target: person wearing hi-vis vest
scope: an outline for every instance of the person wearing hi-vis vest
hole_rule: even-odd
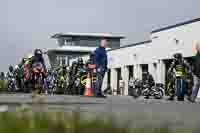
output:
[[[167,100],[174,100],[174,96],[176,95],[177,96],[177,100],[180,101],[184,101],[185,88],[184,84],[184,80],[186,72],[189,71],[189,72],[191,71],[191,67],[190,67],[189,63],[186,62],[183,58],[181,53],[177,53],[173,55],[174,57],[174,59],[168,71],[168,75],[170,75],[170,73],[174,71],[175,77],[175,90],[172,88],[170,88],[174,90],[170,90],[170,98]]]

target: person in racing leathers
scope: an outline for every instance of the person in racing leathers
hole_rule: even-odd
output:
[[[34,54],[34,55],[31,59],[31,72],[33,75],[33,70],[36,66],[37,68],[37,65],[43,65],[41,66],[43,70],[43,82],[44,86],[43,91],[46,91],[47,92],[46,77],[46,73],[47,71],[45,63],[43,56],[43,53],[41,49],[35,49]],[[34,78],[32,77],[32,85],[36,84],[35,83],[34,79],[33,81]]]
[[[24,92],[29,92],[31,87],[31,85],[30,87],[32,80],[31,82],[32,74],[31,69],[32,59],[33,55],[31,54],[26,57],[22,59],[21,65],[22,69],[21,67],[22,73],[22,86],[24,90]]]
[[[152,75],[147,71],[148,72],[143,72],[142,81],[144,84],[148,84],[149,86],[149,88],[147,88],[151,90],[152,88],[155,84],[155,82]],[[149,95],[146,95],[145,98],[148,99],[149,97]]]
[[[22,69],[21,64],[19,64],[15,66],[15,70],[14,71],[16,75],[16,78],[17,86],[19,89],[20,92],[22,89]]]
[[[78,58],[78,72],[77,73],[79,74],[79,78],[78,76],[80,83],[79,84],[80,88],[80,92],[77,92],[81,95],[83,95],[85,86],[81,84],[81,78],[82,80],[83,76],[86,76],[86,70],[85,66],[83,62],[83,59],[82,58]]]
[[[78,92],[74,86],[75,86],[75,82],[77,79],[78,76],[79,78],[78,68],[78,64],[75,60],[73,63],[72,61],[72,65],[69,70],[69,85],[67,87],[66,91],[68,94],[72,94],[73,95],[78,93]]]
[[[14,82],[10,80],[14,78],[15,80],[13,81],[16,81],[16,74],[15,74],[13,66],[10,65],[9,68],[9,70],[6,76],[8,81],[8,86],[12,83],[10,82]],[[14,88],[12,89],[16,89],[18,88]],[[15,85],[17,84],[15,83],[14,83]],[[9,89],[10,89],[10,88],[9,87]]]
[[[175,54],[174,55],[174,60],[171,65],[168,71],[168,76],[174,69],[175,73],[175,86],[174,90],[169,91],[171,92],[170,96],[168,100],[174,100],[175,93],[176,91],[176,96],[177,96],[179,101],[183,101],[184,99],[184,93],[185,85],[184,81],[185,75],[188,70],[189,74],[191,72],[191,68],[188,62],[185,61],[181,53],[177,53]],[[173,87],[170,88],[173,89]]]
[[[35,49],[34,54],[34,56],[32,58],[31,68],[35,67],[34,66],[34,64],[39,63],[41,63],[43,67],[43,68],[45,71],[46,72],[47,71],[46,68],[45,62],[43,57],[43,53],[41,49]]]
[[[15,77],[14,69],[13,66],[10,65],[9,68],[9,70],[6,76],[8,79],[14,77]]]

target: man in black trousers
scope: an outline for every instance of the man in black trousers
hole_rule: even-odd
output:
[[[105,73],[107,70],[107,54],[106,49],[107,45],[107,41],[106,39],[102,39],[100,43],[100,45],[95,51],[95,55],[96,71],[96,77],[97,79],[96,84],[96,88],[95,95],[98,97],[105,98],[107,97],[102,94],[101,86],[102,87],[103,80]]]

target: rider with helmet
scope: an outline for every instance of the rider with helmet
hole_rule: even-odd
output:
[[[7,74],[8,85],[8,89],[13,89],[15,89],[11,91],[15,91],[16,88],[17,90],[16,85],[16,77],[13,66],[10,65],[9,68],[9,70]],[[15,86],[11,86],[11,88],[9,86],[13,84]],[[15,88],[13,88],[13,87],[14,87]]]
[[[21,83],[22,75],[22,69],[21,64],[19,64],[15,66],[15,70],[14,71],[16,75],[17,87],[20,89],[22,89],[22,83],[21,85],[22,81]]]
[[[179,101],[183,101],[184,99],[184,91],[185,93],[184,88],[185,88],[184,84],[185,86],[184,80],[186,73],[187,72],[191,72],[191,68],[189,64],[184,59],[181,53],[177,53],[173,55],[174,57],[174,59],[168,71],[168,75],[170,75],[170,73],[174,71],[175,73],[175,91],[172,86],[170,89],[170,96],[168,100],[174,100],[174,99],[175,94],[178,98]],[[176,94],[175,93],[176,91]]]
[[[45,62],[43,57],[43,53],[41,49],[35,49],[34,51],[34,55],[31,59],[31,66],[30,64],[31,68],[32,78],[31,82],[32,80],[32,84],[34,87],[32,88],[37,89],[39,89],[35,87],[37,81],[36,81],[35,77],[38,77],[34,75],[37,73],[34,73],[38,71],[38,68],[42,70],[41,71],[40,73],[42,74],[42,83],[39,83],[40,81],[38,83],[40,87],[41,86],[43,86],[39,88],[41,89],[40,92],[44,92],[44,90],[46,94],[47,92],[46,76],[46,71],[47,73]]]
[[[13,66],[10,65],[9,68],[9,70],[6,76],[8,79],[11,78],[13,78],[15,75]]]
[[[57,81],[58,85],[59,88],[57,93],[63,93],[65,90],[64,91],[66,83],[67,82],[65,82],[68,76],[68,72],[67,67],[68,66],[64,65],[59,69],[58,70],[58,83]]]
[[[35,49],[34,54],[34,56],[32,58],[32,62],[31,67],[33,67],[33,65],[37,63],[41,63],[43,67],[43,68],[46,72],[46,67],[45,62],[43,57],[43,53],[41,49]]]
[[[150,91],[155,84],[155,82],[152,75],[147,71],[146,71],[142,73],[143,75],[142,76],[142,80],[143,84],[147,85],[148,83],[149,87],[148,89],[149,89]],[[146,97],[144,98],[148,99],[150,95],[151,94],[148,94],[144,96]],[[145,89],[146,89],[146,88],[145,87]]]
[[[87,74],[86,71],[85,66],[83,62],[83,60],[80,56],[78,59],[78,72],[77,72],[79,76],[78,78],[81,79],[78,81],[80,81],[79,85],[80,83],[80,93],[79,91],[80,95],[83,95],[85,86],[82,84],[81,85],[81,80],[84,80],[84,77],[88,75],[85,74]]]
[[[69,71],[69,84],[66,91],[68,94],[76,94],[77,92],[75,88],[73,88],[75,84],[75,80],[76,82],[78,75],[79,77],[78,68],[78,63],[75,61],[73,61]]]

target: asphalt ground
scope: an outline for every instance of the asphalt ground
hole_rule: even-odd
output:
[[[186,100],[184,102],[178,101],[167,101],[166,98],[160,100],[152,99],[145,99],[142,97],[135,99],[133,97],[125,96],[109,96],[105,99],[101,98],[88,97],[78,96],[54,95],[50,96],[38,96],[34,97],[30,94],[0,94],[0,111],[6,111],[4,110],[12,111],[16,111],[17,108],[22,105],[26,105],[34,111],[56,111],[72,112],[77,111],[86,115],[90,117],[91,116],[101,117],[102,118],[115,115],[118,121],[125,121],[130,120],[141,125],[149,124],[165,124],[173,126],[189,126],[189,127],[193,126],[198,127],[200,120],[200,104],[199,100],[195,103],[191,103]]]

